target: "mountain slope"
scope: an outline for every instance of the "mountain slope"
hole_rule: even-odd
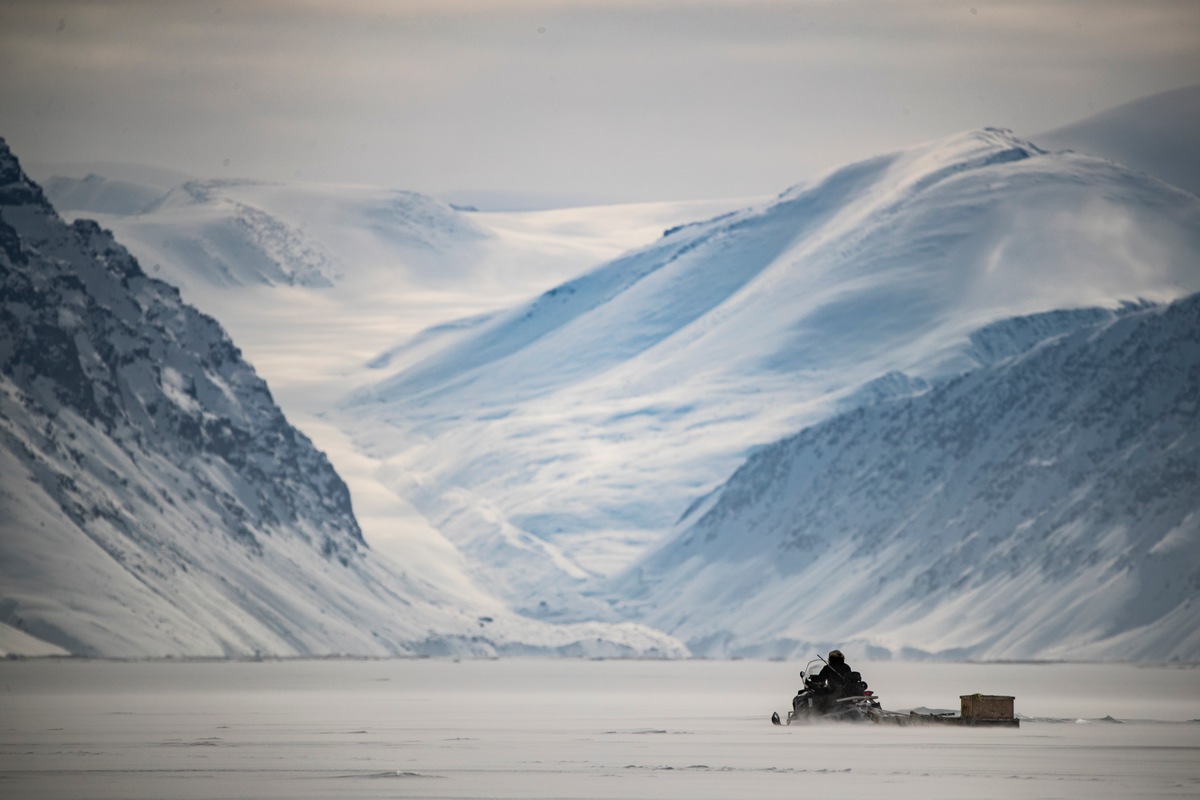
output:
[[[594,615],[605,609],[572,594],[597,576],[616,573],[663,534],[691,501],[718,486],[754,446],[773,441],[867,397],[908,392],[980,364],[969,335],[996,320],[1057,309],[1118,306],[1126,299],[1170,300],[1200,288],[1200,201],[1172,187],[1094,157],[1047,153],[1005,131],[982,129],[847,167],[761,205],[668,231],[662,239],[472,327],[461,338],[348,401],[334,419],[366,450],[389,465],[389,482],[465,552],[486,586],[538,613]]]
[[[554,627],[523,619],[475,588],[449,564],[436,585],[380,558],[365,545],[347,489],[322,452],[286,421],[267,388],[215,321],[181,302],[178,290],[147,276],[133,258],[94,222],[64,223],[0,141],[0,468],[0,650],[115,656],[369,653],[374,654],[538,652],[625,654],[683,652],[675,641],[634,625]]]
[[[835,417],[756,453],[679,526],[679,535],[614,583],[613,593],[629,599],[632,615],[684,638],[696,653],[805,655],[813,649],[846,642],[859,652],[995,659],[1200,660],[1200,334],[1200,294],[1164,307],[1129,309],[1085,328],[1051,337],[1024,354],[1001,359],[916,397],[894,400]],[[1031,321],[1014,320],[991,331],[993,338],[1005,328],[1019,337]]]

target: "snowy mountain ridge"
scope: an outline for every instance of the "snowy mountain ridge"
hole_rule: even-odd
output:
[[[145,274],[135,259],[92,221],[64,223],[0,142],[0,368],[0,651],[114,656],[359,655],[554,653],[585,655],[679,655],[685,652],[675,640],[635,624],[555,626],[522,618],[463,579],[452,582],[453,562],[444,565],[439,582],[396,566],[367,547],[351,506],[350,493],[323,453],[286,421],[267,388],[216,322],[182,302],[178,290]]]
[[[988,325],[970,334],[967,354],[980,365],[987,365],[1022,354],[1048,340],[1104,322],[1112,321],[1118,316],[1143,310],[1156,305],[1143,300],[1124,302],[1114,309],[1100,308],[1063,309],[1005,319]]]
[[[870,657],[896,656],[989,659],[1200,660],[1200,495],[1200,297],[1199,293],[1169,305],[1096,312],[1097,321],[911,397],[855,409],[754,453],[722,487],[681,521],[677,535],[609,587],[636,617],[682,637],[696,654],[799,656],[840,643]]]

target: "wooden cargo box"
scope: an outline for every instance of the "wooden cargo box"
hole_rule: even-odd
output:
[[[982,695],[984,694],[960,695],[961,707],[961,717],[965,720],[1014,720],[1014,697],[1010,696]]]

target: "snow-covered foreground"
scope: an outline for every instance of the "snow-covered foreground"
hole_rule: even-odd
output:
[[[957,707],[959,693],[1012,693],[1023,722],[1018,730],[828,725],[775,728],[768,721],[771,710],[782,710],[798,684],[797,663],[740,661],[352,660],[257,662],[134,662],[32,660],[0,663],[0,787],[8,797],[169,798],[447,797],[462,798],[741,798],[812,796],[915,798],[1196,797],[1200,785],[1200,669],[1116,665],[855,663],[890,708]]]

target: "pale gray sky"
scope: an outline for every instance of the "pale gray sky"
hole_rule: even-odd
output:
[[[793,0],[789,2],[670,0],[446,0],[303,2],[244,0],[192,2],[0,1],[0,133],[26,164],[113,161],[146,163],[203,176],[371,183],[461,199],[516,195],[597,201],[708,198],[772,193],[842,163],[971,128],[993,124],[1030,136],[1139,97],[1200,82],[1200,3],[1193,0],[910,0]]]

